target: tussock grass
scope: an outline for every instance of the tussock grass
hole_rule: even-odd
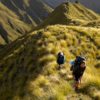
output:
[[[42,27],[46,25],[46,27],[35,31],[24,36],[11,43],[11,44],[4,48],[4,49],[0,55],[0,99],[5,100],[39,100],[66,100],[66,98],[69,94],[80,96],[74,92],[72,82],[73,84],[73,80],[67,78],[71,74],[70,70],[70,66],[69,62],[71,59],[75,59],[76,54],[77,55],[82,55],[86,57],[87,63],[87,68],[82,80],[83,84],[80,89],[79,91],[84,95],[82,96],[86,95],[93,99],[97,99],[100,98],[99,92],[100,90],[100,80],[99,76],[100,76],[98,67],[96,66],[99,66],[100,54],[99,50],[100,46],[100,31],[98,21],[100,17],[100,16],[89,10],[85,8],[81,5],[80,4],[76,4],[66,3],[56,8],[56,9],[51,15],[40,27]],[[64,52],[66,58],[66,62],[61,70],[57,70],[58,65],[57,65],[56,61],[57,53],[60,51]],[[12,27],[16,28],[13,21],[12,23],[12,18],[13,17],[9,17]],[[17,19],[13,20],[18,24],[23,25],[23,23],[20,23]],[[17,17],[10,12],[9,15]],[[57,25],[48,26],[51,24],[55,24]],[[4,20],[8,20],[5,16]],[[11,28],[7,26],[8,29],[11,30]],[[13,37],[10,33],[10,38]],[[28,3],[27,0],[25,3],[29,4]],[[74,8],[75,12],[72,12]],[[89,21],[93,19],[93,22]],[[20,30],[24,31],[23,28]],[[74,25],[78,25],[79,26],[74,26]],[[95,88],[95,92],[93,91]],[[1,22],[4,24],[6,23]],[[86,26],[89,25],[89,27]],[[92,27],[95,26],[95,28]],[[95,23],[94,25],[92,24]],[[59,25],[62,24],[64,25]]]
[[[71,75],[70,71],[70,67],[69,62],[70,60],[75,58],[76,55],[83,55],[86,57],[87,61],[87,68],[82,80],[83,84],[83,85],[80,90],[81,93],[88,95],[93,98],[99,98],[98,94],[100,89],[100,80],[99,75],[100,77],[99,71],[95,66],[99,61],[99,53],[98,49],[99,45],[99,41],[95,41],[95,37],[99,37],[100,29],[94,28],[83,27],[75,26],[55,25],[51,26],[47,26],[45,29],[41,29],[33,32],[15,41],[11,47],[6,47],[4,51],[0,55],[2,58],[0,61],[0,70],[1,68],[0,75],[1,86],[0,89],[0,97],[3,100],[10,98],[14,100],[18,100],[16,99],[23,100],[41,100],[50,100],[48,99],[57,100],[65,100],[66,96],[70,94],[70,93],[74,94],[74,91],[72,85],[72,80],[67,79],[67,76]],[[57,54],[59,51],[63,51],[66,57],[66,62],[63,69],[61,70],[57,70],[58,64],[57,66],[56,60]],[[96,91],[96,93],[92,92],[91,88],[93,88],[94,87]],[[94,93],[94,96],[90,95]]]

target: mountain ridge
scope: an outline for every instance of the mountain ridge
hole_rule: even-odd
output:
[[[44,22],[39,26],[41,27],[46,26],[52,24],[50,25],[58,24],[71,25],[75,25],[80,26],[78,25],[84,26],[88,26],[86,25],[92,22],[90,21],[95,21],[93,22],[97,21],[98,25],[100,25],[99,20],[100,22],[100,15],[98,14],[97,14],[91,10],[82,5],[83,4],[78,3],[74,3],[66,2],[68,3],[64,3],[60,5],[56,8],[55,9],[45,21],[44,19]],[[91,28],[93,24],[90,24],[90,26]],[[62,20],[59,20],[60,19]]]
[[[33,26],[35,26],[43,21],[43,19],[45,19],[52,10],[52,8],[50,7],[44,2],[40,0],[25,0],[27,1],[23,0],[19,1],[21,0],[14,1],[16,0],[9,0],[7,1],[5,0],[0,1],[7,7],[18,15],[24,22],[33,24]]]
[[[5,6],[1,3],[0,4],[0,45],[4,45],[7,44],[21,36],[23,33],[23,35],[31,30],[31,29],[30,25],[27,24],[20,20],[20,19],[16,14],[11,11]]]
[[[52,0],[54,1],[50,0],[45,0],[48,4],[54,8],[58,6],[59,5],[64,2],[69,2],[67,1],[72,2],[76,2],[76,1],[80,3],[90,9],[98,13],[100,13],[100,7],[99,9],[100,3],[100,1],[98,0]]]

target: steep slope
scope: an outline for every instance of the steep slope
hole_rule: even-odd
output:
[[[71,1],[75,1],[73,2],[78,1],[81,3],[85,6],[93,10],[98,13],[100,13],[100,0],[69,0]]]
[[[74,98],[78,99],[79,98],[85,100],[90,100],[98,98],[100,98],[99,91],[100,93],[100,80],[99,75],[100,77],[99,69],[96,69],[95,66],[99,66],[100,62],[99,63],[100,57],[100,51],[98,50],[100,47],[100,40],[99,42],[100,34],[100,29],[94,28],[83,27],[75,26],[53,25],[54,26],[49,26],[39,30],[35,31],[20,38],[11,44],[6,47],[0,54],[0,99],[5,100],[9,99],[10,100],[50,100],[48,99],[57,100],[66,100],[66,97],[71,99],[70,93],[73,97],[74,94]],[[87,59],[87,69],[84,76],[83,80],[84,84],[79,91],[82,95],[75,93],[72,86],[72,80],[69,80],[68,77],[71,74],[69,70],[70,69],[69,60],[75,58],[76,55],[80,55],[80,54],[85,56]],[[63,51],[67,59],[65,66],[62,70],[57,70],[56,57],[56,56],[59,51]]]
[[[99,100],[100,98],[100,64],[100,28],[95,28],[100,26],[97,24],[99,21],[99,15],[98,15],[79,4],[75,4],[67,3],[60,6],[51,14],[51,19],[50,17],[46,20],[44,25],[42,25],[42,29],[33,32],[19,38],[18,39],[7,46],[2,50],[0,50],[0,99],[3,100],[67,100],[73,99],[75,100],[79,99],[84,100]],[[69,76],[71,76],[70,67],[69,63],[71,59],[74,59],[76,55],[83,55],[86,57],[87,61],[87,68],[82,81],[83,81],[80,90],[79,88],[79,93],[76,93],[73,88],[73,81]],[[57,54],[59,51],[63,51],[66,57],[66,62],[63,69],[59,70],[57,68],[58,66],[56,62],[56,58]],[[76,22],[81,22],[81,24],[76,24]],[[3,32],[5,31],[3,27],[1,26]],[[68,24],[66,25],[57,25],[59,24]],[[48,26],[51,24],[57,24],[55,25]],[[96,25],[94,23],[97,21]],[[74,23],[72,24],[73,19]],[[75,26],[75,25],[79,25],[80,26]],[[93,27],[89,26],[93,25]],[[59,20],[56,19],[59,18]]]
[[[21,19],[25,22],[33,24],[33,26],[35,26],[43,21],[53,9],[51,7],[41,0],[2,0],[2,3],[11,10],[15,12],[18,16],[20,16]]]
[[[78,1],[78,2],[82,3],[82,4],[90,9],[92,9],[94,11],[98,13],[100,13],[100,0],[44,0],[44,1],[54,8],[61,4],[61,3],[69,1],[72,2]]]
[[[41,26],[43,26],[51,24],[51,25],[56,24],[63,24],[70,25],[68,24],[73,25],[85,25],[85,26],[92,21],[95,21],[100,22],[97,20],[100,20],[100,16],[94,12],[92,10],[88,9],[84,6],[79,3],[72,3],[69,2],[62,4],[55,9],[51,14],[44,22]]]
[[[0,46],[3,45],[4,45],[11,42],[12,41],[16,39],[23,34],[24,34],[30,31],[31,27],[28,26],[30,25],[23,23],[25,22],[22,22],[18,16],[14,13],[11,11],[1,3],[0,4]]]

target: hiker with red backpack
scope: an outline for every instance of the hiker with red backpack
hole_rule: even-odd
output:
[[[71,62],[71,66],[70,71],[71,69],[75,82],[74,86],[75,88],[76,91],[79,87],[79,85],[81,82],[82,77],[84,72],[86,68],[86,65],[85,58],[80,56],[77,56],[75,60]]]

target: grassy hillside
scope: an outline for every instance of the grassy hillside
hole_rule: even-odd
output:
[[[0,45],[4,45],[11,42],[12,41],[16,39],[23,34],[24,34],[30,31],[31,27],[27,24],[26,24],[20,20],[20,19],[16,14],[11,11],[5,6],[1,3],[0,4]]]
[[[99,100],[100,98],[100,49],[100,16],[92,11],[86,8],[80,4],[74,3],[75,4],[69,3],[65,3],[56,8],[54,12],[52,12],[52,13],[48,19],[46,19],[44,23],[40,25],[41,29],[33,31],[33,32],[25,35],[19,38],[15,41],[9,44],[2,50],[0,50],[0,99],[3,100],[67,100],[78,100],[76,99],[83,100]],[[0,17],[4,20],[2,21],[1,19],[1,24],[0,28],[2,29],[2,33],[8,34],[7,33],[7,32],[10,34],[6,36],[5,38],[3,34],[0,35],[6,39],[7,39],[7,36],[9,36],[9,41],[12,36],[11,33],[16,33],[14,34],[21,33],[17,35],[19,35],[27,31],[24,31],[24,28],[29,30],[29,27],[22,22],[19,22],[19,17],[15,15],[12,11],[8,11],[8,10],[5,6],[1,4],[2,14],[0,14]],[[79,90],[79,93],[76,93],[73,88],[73,80],[68,78],[71,76],[70,68],[70,64],[69,63],[71,59],[75,59],[76,54],[77,55],[84,55],[86,58],[87,62],[87,66],[86,71],[83,78],[81,86]],[[66,57],[66,62],[63,68],[60,70],[57,69],[58,65],[57,66],[56,60],[57,54],[59,51],[63,51]],[[23,30],[23,32],[18,30],[20,26],[25,25],[24,27],[19,30]],[[17,27],[18,28],[16,31],[16,25]],[[10,30],[9,26],[10,28],[11,26],[11,32]],[[5,40],[6,43],[8,40]],[[22,3],[22,1],[19,2]],[[8,24],[9,22],[10,26]]]
[[[14,12],[19,16],[20,16],[21,20],[22,20],[27,23],[34,25],[32,26],[36,26],[36,25],[41,23],[48,15],[48,14],[52,12],[53,9],[42,0],[2,0],[2,3],[7,7]]]
[[[99,70],[100,64],[100,50],[99,52],[100,46],[100,29],[94,28],[76,26],[54,25],[52,26],[47,26],[44,30],[44,28],[33,32],[22,37],[15,41],[7,47],[2,51],[2,55],[0,52],[0,99],[5,100],[67,100],[75,99],[74,100],[80,99],[83,100],[99,100],[100,98],[100,68]],[[69,62],[70,60],[75,58],[76,55],[84,55],[87,59],[87,68],[82,81],[82,85],[80,89],[80,93],[76,94],[72,86],[73,80],[69,80],[68,76],[71,75]],[[57,70],[56,58],[57,54],[59,51],[63,51],[66,57],[66,62],[63,69],[59,70]]]
[[[57,7],[51,14],[44,22],[41,26],[43,26],[41,27],[46,26],[52,24],[50,25],[59,24],[70,25],[68,24],[73,25],[78,25],[85,26],[92,21],[99,23],[97,26],[99,26],[100,24],[100,16],[91,10],[87,8],[79,3],[72,3],[68,2],[70,3],[65,3]],[[96,23],[94,23],[94,26],[96,26]],[[92,26],[91,23],[90,26]]]

